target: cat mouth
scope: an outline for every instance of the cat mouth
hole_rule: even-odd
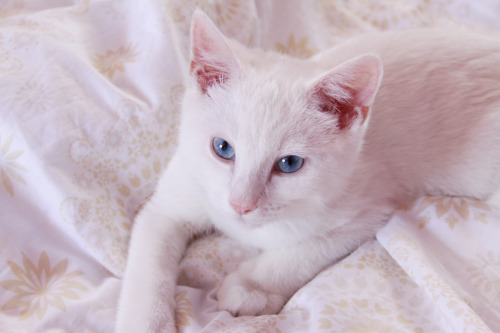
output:
[[[252,228],[257,228],[267,224],[275,222],[279,219],[277,214],[280,210],[280,206],[275,206],[271,207],[260,207],[253,211],[243,215],[237,214],[234,215],[234,219],[236,223],[239,223],[247,227]]]
[[[253,228],[258,226],[262,224],[261,220],[258,213],[259,212],[253,211],[246,214],[240,214],[236,213],[232,214],[232,219],[235,224],[237,224],[242,225],[246,227]]]

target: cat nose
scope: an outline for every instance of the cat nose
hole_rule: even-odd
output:
[[[230,202],[230,204],[234,210],[236,212],[241,215],[243,215],[247,214],[257,208],[257,205],[255,204],[242,204],[238,203]]]

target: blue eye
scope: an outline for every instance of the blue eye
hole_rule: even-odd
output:
[[[223,159],[230,160],[234,160],[235,158],[235,154],[233,149],[231,145],[225,140],[221,138],[217,137],[216,136],[213,140],[213,147],[214,151],[217,155]]]
[[[282,158],[276,163],[278,170],[284,173],[293,173],[297,171],[302,167],[304,160],[303,158],[295,155],[291,155]]]

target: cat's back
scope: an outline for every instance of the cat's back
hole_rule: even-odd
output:
[[[500,184],[500,152],[497,148],[500,144],[500,36],[496,36],[460,30],[444,30],[422,29],[379,33],[359,36],[320,55],[315,59],[329,68],[361,54],[371,53],[380,56],[384,69],[384,76],[374,104],[365,140],[365,158],[369,165],[381,165],[392,170],[390,176],[415,189],[419,187],[423,193],[442,193],[466,195],[482,198],[489,192],[492,183]]]
[[[463,64],[479,58],[483,61],[498,59],[500,55],[500,33],[483,33],[470,31],[462,29],[427,29],[416,29],[368,33],[349,39],[334,47],[315,56],[313,60],[327,67],[332,67],[361,54],[371,53],[379,55],[384,63],[385,71],[392,71],[394,66],[398,69],[424,63],[430,65],[435,62],[444,65],[459,62]],[[495,70],[500,72],[500,68]]]
[[[454,129],[473,133],[474,126],[486,118],[500,117],[500,35],[491,35],[462,30],[430,29],[418,29],[375,33],[359,36],[317,56],[314,60],[329,69],[354,57],[369,53],[380,56],[383,66],[383,79],[375,100],[369,128],[369,136],[386,137],[392,141],[391,133],[399,135],[398,129],[404,130],[408,137],[417,137],[423,133],[444,140],[448,139],[445,134]],[[442,137],[435,133],[438,129],[443,133]],[[379,131],[386,131],[385,136],[378,135]],[[418,140],[413,143],[418,146]]]
[[[443,29],[416,29],[408,30],[380,32],[363,35],[349,40],[329,50],[318,55],[314,60],[326,68],[331,68],[357,56],[369,53],[377,55],[381,58],[384,69],[384,74],[380,91],[376,99],[381,100],[388,94],[392,95],[393,104],[398,102],[398,94],[402,97],[405,102],[414,102],[410,98],[418,98],[433,97],[443,94],[460,99],[465,94],[479,88],[482,96],[491,94],[498,95],[497,90],[500,83],[500,34],[495,35],[475,32],[459,29],[455,30]]]

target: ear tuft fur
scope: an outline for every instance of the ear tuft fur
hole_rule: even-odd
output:
[[[221,85],[234,78],[238,75],[239,65],[232,51],[226,43],[225,38],[208,16],[198,9],[193,16],[191,27],[191,55],[190,72],[194,77],[199,88],[202,93],[206,94],[210,87],[216,85]]]
[[[314,82],[309,92],[309,101],[322,111],[335,115],[338,119],[338,127],[340,130],[351,127],[356,121],[360,121],[361,125],[367,118],[370,110],[381,82],[383,70],[381,61],[377,56],[371,55],[365,55],[353,59],[333,69]]]

